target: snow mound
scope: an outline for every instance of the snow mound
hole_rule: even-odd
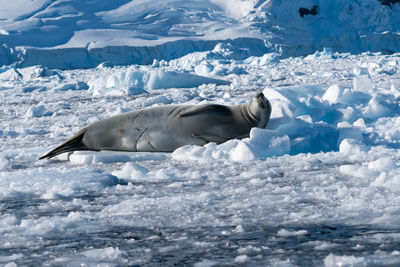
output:
[[[145,177],[145,176],[149,171],[148,169],[137,164],[136,164],[129,162],[119,171],[116,171],[112,172],[112,174],[122,179],[139,179]]]
[[[290,142],[287,136],[278,132],[259,128],[252,128],[250,132],[250,137],[240,140],[230,140],[219,145],[214,143],[210,143],[204,146],[199,146],[189,145],[177,149],[172,153],[172,157],[176,160],[199,160],[228,159],[237,162],[241,162],[252,161],[258,159],[264,159],[273,156],[280,156],[290,152]]]

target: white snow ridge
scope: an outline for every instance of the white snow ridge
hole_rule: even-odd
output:
[[[172,266],[214,266],[229,265],[276,266],[395,266],[400,264],[400,162],[400,3],[396,1],[303,0],[299,1],[256,0],[157,1],[139,0],[92,1],[21,0],[0,2],[0,266]],[[272,104],[272,114],[266,129],[252,128],[248,137],[200,146],[187,145],[168,153],[101,151],[82,151],[63,154],[49,160],[37,159],[83,128],[96,121],[132,110],[161,105],[213,103],[234,106],[248,101],[262,91]]]

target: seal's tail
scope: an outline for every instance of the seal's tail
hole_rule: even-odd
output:
[[[81,150],[92,150],[87,147],[87,146],[83,144],[82,140],[87,128],[85,128],[81,130],[75,135],[67,141],[49,152],[45,155],[39,158],[39,160],[41,160],[47,158],[51,158],[60,154],[67,152],[69,152]]]

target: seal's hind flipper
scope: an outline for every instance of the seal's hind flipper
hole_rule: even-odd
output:
[[[215,104],[204,104],[206,105],[194,106],[190,107],[184,110],[177,114],[177,117],[184,117],[193,115],[198,114],[204,112],[212,111],[214,112],[218,112],[218,114],[223,115],[227,115],[231,114],[231,112],[226,106]]]
[[[229,139],[222,137],[218,136],[206,135],[192,134],[192,136],[202,140],[208,143],[209,142],[213,142],[219,144],[228,141]]]
[[[50,152],[43,156],[38,159],[41,160],[47,158],[51,158],[60,154],[67,152],[69,152],[81,150],[92,150],[94,149],[90,149],[85,145],[83,144],[82,140],[87,128],[84,128],[66,142],[52,150]]]

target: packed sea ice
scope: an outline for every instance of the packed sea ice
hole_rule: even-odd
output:
[[[201,266],[243,263],[247,264],[304,265],[310,259],[315,265],[399,264],[399,218],[399,133],[400,55],[364,54],[356,55],[319,52],[309,56],[282,59],[271,54],[243,59],[232,59],[227,52],[224,57],[212,50],[193,53],[178,59],[140,66],[112,67],[101,66],[86,70],[50,70],[43,67],[5,68],[1,74],[3,107],[1,116],[0,193],[2,212],[0,219],[1,262],[23,264],[35,262],[46,264],[108,264],[114,265],[186,263]],[[247,102],[259,91],[263,91],[272,104],[273,112],[267,129],[252,129],[249,137],[220,144],[210,143],[204,146],[184,146],[171,153],[93,152],[87,151],[61,155],[52,160],[38,161],[38,157],[62,142],[83,127],[100,119],[138,108],[181,103],[197,104],[210,102],[231,105]],[[144,75],[157,75],[157,86],[146,86],[139,92],[129,88],[143,82]],[[124,89],[112,94],[112,84]],[[172,87],[172,78],[183,87]],[[182,83],[182,77],[190,77],[189,84]]]

